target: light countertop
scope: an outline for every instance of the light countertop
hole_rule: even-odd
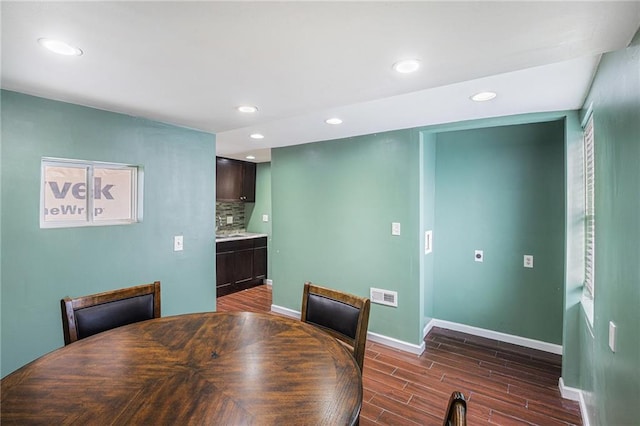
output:
[[[229,233],[221,234],[216,234],[216,242],[222,242],[240,240],[250,239],[263,237],[267,237],[269,235],[261,233],[239,232],[233,232]]]

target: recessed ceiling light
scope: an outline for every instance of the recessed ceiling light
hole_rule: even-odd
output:
[[[255,156],[251,155],[249,155],[245,157],[246,159],[250,160],[254,160],[255,158]]]
[[[83,54],[82,50],[76,47],[70,45],[62,41],[53,39],[43,38],[38,39],[38,43],[42,46],[55,53],[63,55],[72,56],[79,56]]]
[[[420,66],[420,61],[416,59],[409,59],[396,62],[393,66],[394,70],[400,73],[410,73],[414,72],[418,70]]]
[[[253,139],[263,139],[264,137],[265,136],[259,133],[255,133],[250,135],[250,137]]]
[[[480,92],[472,96],[471,97],[470,99],[474,101],[479,102],[488,101],[493,99],[498,95],[494,92],[488,91],[483,91],[485,92]]]
[[[324,121],[328,124],[337,125],[342,123],[343,122],[340,118],[334,117],[326,120]]]
[[[242,106],[237,107],[237,108],[238,111],[244,113],[254,113],[258,111],[258,108],[255,106],[244,105]]]

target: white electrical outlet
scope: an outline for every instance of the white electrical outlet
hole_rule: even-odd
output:
[[[475,250],[474,256],[474,260],[477,262],[483,262],[484,258],[483,254],[483,250]]]
[[[269,221],[269,217],[268,214],[263,214],[262,216],[262,220],[263,222],[267,222]]]
[[[611,320],[609,323],[609,346],[612,352],[616,352],[616,325]]]
[[[396,235],[397,236],[401,235],[401,224],[397,222],[393,222],[392,225],[392,235]]]
[[[527,268],[533,268],[534,266],[533,259],[533,255],[524,255],[524,267]]]
[[[229,224],[233,224],[233,216],[227,216],[226,219],[226,223]]]
[[[182,251],[183,249],[183,236],[174,236],[174,251]]]

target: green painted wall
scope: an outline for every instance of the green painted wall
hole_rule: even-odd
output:
[[[564,121],[438,133],[436,150],[436,248],[434,314],[437,318],[557,344],[561,343],[562,327],[564,271]],[[534,269],[523,268],[523,254],[534,254]],[[485,259],[482,263],[474,261],[474,249],[483,250]]]
[[[420,261],[419,174],[420,162],[418,134],[414,131],[404,130],[353,138],[272,149],[272,169],[273,243],[271,253],[273,269],[273,304],[300,311],[303,282],[310,281],[368,297],[370,286],[398,291],[398,308],[376,305],[372,306],[369,330],[414,344],[420,344],[422,319],[419,277]],[[391,236],[391,222],[401,222],[402,236]]]
[[[421,271],[422,275],[420,281],[422,283],[423,317],[423,328],[434,316],[434,292],[435,284],[434,280],[435,260],[435,252],[424,254],[425,235],[423,234],[430,229],[432,232],[432,245],[436,237],[435,236],[435,222],[436,168],[436,150],[437,134],[433,133],[421,132],[420,134],[422,153],[422,164],[420,168],[422,186],[421,191],[421,205],[422,213],[421,236],[420,251],[423,262]]]
[[[2,281],[2,225],[3,221],[2,204],[2,168],[3,150],[3,139],[1,132],[2,127],[3,129],[3,121],[1,112],[3,107],[4,90],[0,90],[0,323],[1,323],[2,313],[2,293],[1,289],[3,288]],[[2,370],[2,341],[1,324],[0,325],[0,377],[3,377]]]
[[[562,343],[563,327],[565,220],[565,143],[569,116],[577,123],[576,112],[551,112],[455,123],[292,147],[275,149],[272,154],[273,247],[270,253],[274,283],[274,305],[300,310],[301,283],[311,280],[365,295],[371,286],[399,290],[400,306],[396,309],[375,305],[372,317],[371,331],[419,345],[423,326],[431,318],[445,319],[558,344]],[[440,161],[436,147],[453,132],[466,135],[482,152],[485,142],[491,145],[504,130],[514,131],[517,137],[508,155],[488,156],[506,162],[493,167],[520,175],[521,192],[503,187],[511,195],[501,213],[503,221],[493,221],[500,241],[487,243],[483,250],[509,251],[500,246],[521,216],[531,221],[510,244],[522,252],[508,254],[514,266],[483,264],[493,271],[492,295],[484,298],[484,303],[501,303],[504,298],[516,297],[521,305],[517,310],[494,310],[490,321],[483,315],[468,317],[466,322],[449,315],[449,305],[437,299],[451,289],[450,282],[441,281],[434,272],[449,260],[439,258],[450,234],[440,225],[438,210],[438,197],[449,188],[437,178],[448,160]],[[550,204],[543,213],[544,219],[527,217],[530,200]],[[534,250],[536,268],[528,271],[521,267],[524,248]],[[434,229],[434,253],[424,255],[424,231]],[[401,221],[403,232],[401,238],[390,236],[391,221]],[[481,195],[471,186],[458,194],[463,198],[477,198]],[[538,179],[533,188],[521,181],[528,177]],[[397,268],[398,262],[403,262],[408,268]],[[399,274],[405,277],[399,281],[392,277]],[[577,332],[577,324],[574,320],[572,332]],[[499,175],[494,180],[504,186]],[[400,291],[393,282],[401,282]],[[408,231],[412,233],[410,240],[406,241]],[[550,305],[553,315],[546,315]],[[469,157],[464,149],[462,158]]]
[[[272,219],[271,196],[271,163],[258,163],[256,169],[256,198],[255,203],[246,203],[245,212],[245,216],[247,220],[246,228],[248,232],[262,233],[268,235],[268,256],[267,275],[270,279],[272,267],[270,254],[271,252]],[[262,215],[268,214],[269,222],[262,222]]]
[[[567,113],[565,120],[565,214],[565,278],[564,295],[562,376],[565,386],[579,388],[579,367],[580,351],[579,344],[581,301],[584,277],[584,173],[582,129],[580,125],[578,111]]]
[[[596,184],[595,194],[596,242],[595,286],[593,338],[586,319],[582,317],[580,346],[582,350],[581,371],[581,387],[586,393],[591,424],[612,425],[638,424],[637,415],[633,409],[640,400],[640,243],[640,125],[640,30],[628,48],[603,55],[584,108],[593,105],[595,140],[595,162]],[[617,326],[617,349],[614,354],[608,347],[608,321],[613,321]]]
[[[29,361],[63,345],[59,300],[67,295],[76,296],[160,280],[162,284],[162,316],[191,312],[215,310],[215,250],[214,243],[215,191],[215,139],[214,135],[93,109],[2,91],[2,128],[1,305],[2,377]],[[136,164],[144,166],[144,221],[134,225],[56,229],[39,229],[40,160],[44,156]],[[173,235],[184,235],[184,252],[173,252]]]

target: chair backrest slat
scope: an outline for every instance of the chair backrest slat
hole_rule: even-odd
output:
[[[466,402],[464,396],[461,392],[455,391],[451,394],[448,405],[446,417],[444,420],[443,426],[466,426]]]
[[[363,365],[370,308],[370,302],[368,298],[361,297],[320,286],[308,282],[304,285],[301,320],[316,326],[353,348],[353,354],[362,372]]]
[[[101,332],[117,327],[141,321],[160,317],[161,313],[160,290],[160,282],[156,281],[152,284],[148,284],[105,292],[76,298],[67,297],[61,300],[62,320],[65,345]]]

